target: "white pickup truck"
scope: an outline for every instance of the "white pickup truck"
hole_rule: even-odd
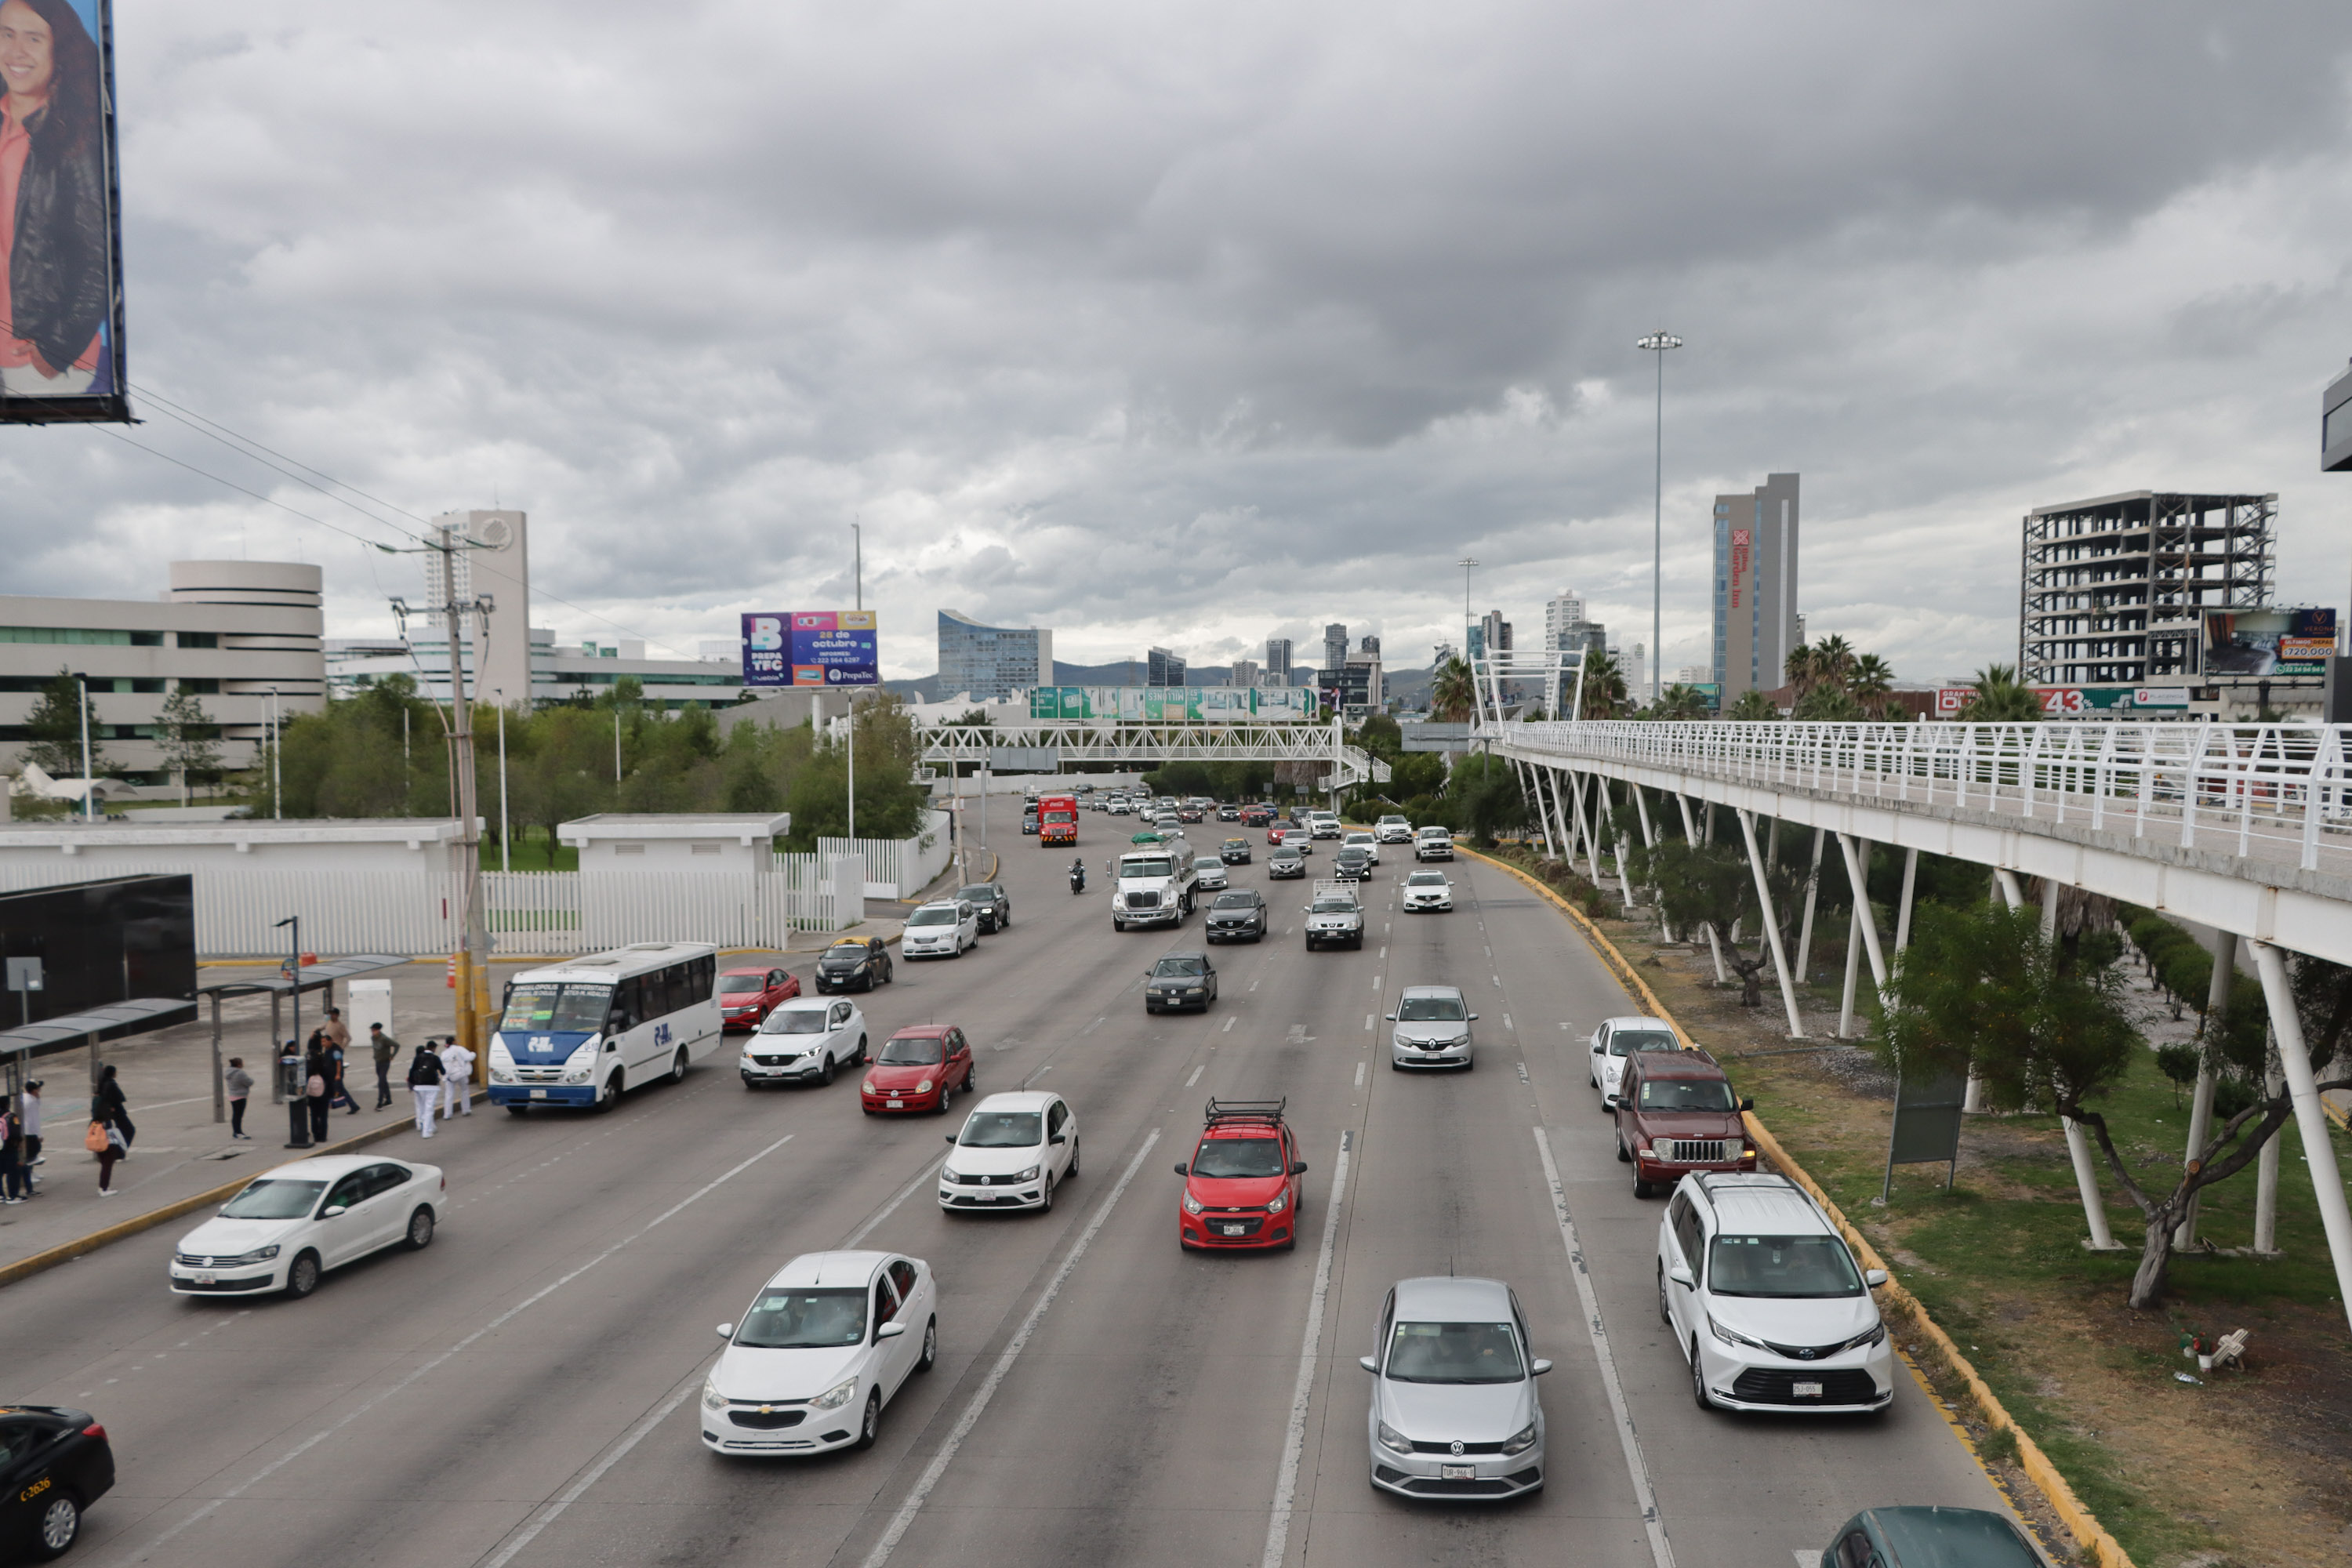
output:
[[[1179,837],[1157,847],[1142,847],[1121,855],[1114,867],[1113,921],[1115,930],[1124,931],[1132,926],[1181,925],[1192,910],[1196,887],[1193,850]]]
[[[1455,858],[1450,830],[1441,826],[1425,826],[1419,829],[1413,839],[1416,861],[1441,860],[1451,861]]]
[[[1306,908],[1305,943],[1309,951],[1327,945],[1343,945],[1360,950],[1364,943],[1365,921],[1356,883],[1339,880],[1319,880],[1315,883],[1312,902]]]

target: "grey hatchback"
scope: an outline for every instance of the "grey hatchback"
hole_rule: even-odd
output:
[[[1901,1506],[1866,1510],[1847,1522],[1820,1556],[1820,1568],[2042,1568],[2044,1560],[2005,1516],[1988,1510],[1933,1506]]]
[[[1497,1500],[1537,1491],[1545,1482],[1544,1416],[1533,1379],[1551,1370],[1551,1362],[1532,1357],[1525,1319],[1514,1292],[1499,1280],[1462,1277],[1426,1277],[1400,1280],[1381,1306],[1375,1352],[1360,1360],[1374,1379],[1368,1416],[1371,1485],[1382,1490],[1417,1498]]]

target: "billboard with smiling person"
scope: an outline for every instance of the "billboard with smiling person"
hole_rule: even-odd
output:
[[[0,422],[125,421],[118,209],[108,0],[0,0]]]

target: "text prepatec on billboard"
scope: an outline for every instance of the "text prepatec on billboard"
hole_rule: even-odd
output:
[[[877,612],[860,611],[746,613],[741,618],[741,642],[744,684],[748,687],[872,687],[879,684]]]

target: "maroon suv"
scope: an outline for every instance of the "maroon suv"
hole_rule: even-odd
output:
[[[1691,1172],[1755,1171],[1758,1152],[1747,1133],[1739,1112],[1751,1109],[1753,1101],[1736,1098],[1724,1069],[1704,1050],[1646,1052],[1627,1057],[1615,1109],[1618,1160],[1634,1164],[1633,1195],[1643,1199]]]

